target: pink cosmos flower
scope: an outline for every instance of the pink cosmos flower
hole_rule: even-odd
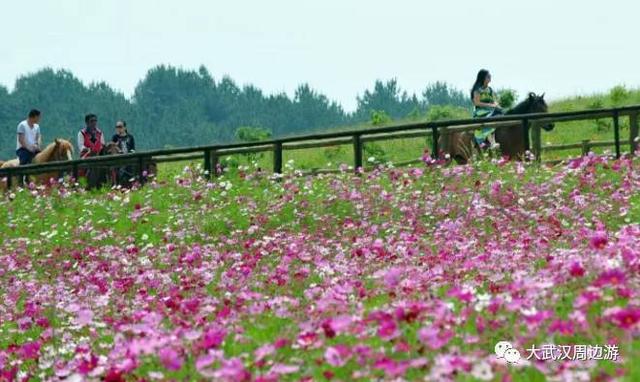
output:
[[[324,357],[327,363],[332,366],[336,367],[340,367],[345,365],[348,361],[351,355],[351,350],[348,346],[339,344],[335,346],[331,346],[326,349]]]
[[[589,240],[589,244],[590,248],[595,249],[600,249],[604,248],[607,244],[608,240],[606,232],[600,231],[596,231],[590,236]]]
[[[454,335],[453,331],[447,330],[442,331],[438,328],[434,326],[431,326],[427,328],[423,328],[418,331],[418,336],[419,340],[433,350],[437,350],[447,345]]]
[[[400,282],[405,271],[402,267],[393,267],[388,270],[385,274],[383,278],[386,288],[391,289],[395,288]]]
[[[82,309],[77,312],[76,317],[74,321],[75,324],[81,326],[86,326],[90,325],[93,321],[93,311],[89,309]]]
[[[558,319],[552,322],[549,327],[549,332],[552,333],[556,332],[565,336],[569,336],[574,334],[574,325],[573,321],[566,321]]]
[[[31,359],[38,359],[40,351],[41,345],[40,341],[30,341],[32,342],[27,342],[21,345],[19,349],[19,353],[22,359],[26,360]]]
[[[299,366],[292,365],[288,365],[277,363],[278,364],[274,364],[270,370],[270,373],[279,374],[277,375],[291,374],[295,373],[299,371]]]
[[[572,277],[580,277],[584,276],[586,270],[582,267],[581,263],[576,261],[571,264],[569,268],[569,272]]]
[[[387,377],[392,378],[397,378],[403,376],[406,372],[409,367],[409,363],[405,361],[401,361],[399,362],[389,358],[385,357],[374,362],[374,368],[384,370]]]
[[[377,333],[379,337],[385,340],[390,340],[398,336],[399,333],[396,322],[392,318],[388,318],[380,321],[379,326]]]
[[[621,270],[616,268],[602,272],[594,282],[594,286],[601,287],[607,285],[618,285],[626,283],[626,277],[625,273]]]
[[[183,361],[181,356],[173,348],[167,347],[169,348],[164,348],[159,351],[158,355],[161,362],[165,368],[172,371],[179,370],[182,366]]]
[[[212,377],[222,381],[245,382],[251,380],[251,374],[246,369],[239,358],[233,358],[231,359],[222,361],[221,368],[212,373]]]
[[[619,309],[614,313],[610,317],[611,321],[617,326],[625,330],[629,330],[637,326],[638,322],[640,322],[640,308],[634,307],[628,307]]]
[[[223,342],[227,334],[225,329],[221,327],[211,327],[204,333],[200,342],[200,346],[204,349],[208,349],[215,348],[219,347]]]

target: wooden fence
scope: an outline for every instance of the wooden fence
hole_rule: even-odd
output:
[[[502,127],[523,126],[525,133],[524,137],[527,149],[531,151],[539,162],[544,151],[579,149],[585,154],[593,147],[614,147],[616,157],[621,157],[620,118],[624,117],[629,119],[630,134],[627,143],[631,154],[638,148],[638,116],[640,112],[640,105],[623,107],[556,113],[541,113],[521,115],[506,115],[483,120],[469,119],[410,123],[376,128],[339,131],[286,137],[260,142],[224,144],[145,151],[127,154],[29,165],[0,169],[0,179],[6,178],[8,188],[11,188],[12,176],[31,175],[55,172],[66,172],[77,178],[79,169],[91,167],[117,167],[136,164],[141,176],[147,162],[171,162],[203,158],[205,172],[210,175],[216,173],[220,157],[232,154],[242,154],[269,151],[273,151],[273,170],[276,174],[282,172],[284,150],[295,150],[349,144],[353,145],[354,165],[356,169],[363,166],[363,144],[368,142],[393,139],[431,136],[433,144],[431,151],[434,158],[440,154],[438,136],[447,137],[449,133],[478,130],[487,127]],[[584,139],[581,143],[542,146],[542,125],[550,123],[600,119],[611,118],[613,122],[613,140],[592,142]]]

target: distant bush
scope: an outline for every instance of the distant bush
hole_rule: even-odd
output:
[[[498,102],[500,106],[504,109],[509,109],[513,107],[518,95],[516,91],[512,89],[504,88],[506,89],[501,89],[497,92],[499,98]]]
[[[627,100],[632,93],[623,85],[619,85],[614,87],[610,91],[609,96],[611,100],[613,106],[619,106],[623,104],[625,100]]]
[[[332,146],[325,148],[323,152],[325,157],[328,160],[333,163],[337,160],[345,153],[345,149],[344,146],[340,145],[338,146]]]
[[[466,108],[458,107],[447,105],[437,105],[429,108],[427,115],[427,121],[436,121],[452,119],[460,119],[469,118],[469,112]]]
[[[383,163],[387,161],[387,154],[380,144],[370,142],[372,143],[367,143],[363,145],[363,151],[365,155],[364,159],[370,163],[375,164]]]
[[[270,130],[258,127],[243,126],[238,128],[235,133],[237,139],[242,142],[256,142],[268,140],[273,136]],[[263,153],[246,153],[248,154],[243,154],[249,162],[252,162],[263,157]]]
[[[378,126],[387,124],[391,122],[392,122],[392,118],[384,111],[380,110],[375,110],[371,112],[371,124],[374,126]]]
[[[254,142],[266,140],[270,139],[273,136],[270,130],[258,127],[243,126],[238,128],[235,133],[236,137],[239,141],[246,142]]]

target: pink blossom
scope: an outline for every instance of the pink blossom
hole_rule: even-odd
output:
[[[158,355],[161,362],[165,368],[172,371],[179,370],[182,366],[183,361],[181,356],[172,348],[164,348],[159,351]]]
[[[429,326],[431,327],[421,328],[418,332],[418,337],[422,343],[426,344],[430,348],[433,350],[439,349],[447,345],[452,338],[453,338],[454,334],[451,330],[441,330],[434,326]]]

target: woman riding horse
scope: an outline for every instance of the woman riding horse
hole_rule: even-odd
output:
[[[473,118],[482,118],[491,117],[504,114],[499,104],[497,95],[489,85],[491,81],[491,75],[488,70],[483,69],[478,72],[476,80],[471,90],[471,99],[474,106]],[[493,134],[496,129],[488,128],[484,128],[480,131],[475,130],[475,138],[477,143],[481,145],[489,143],[494,143]]]

